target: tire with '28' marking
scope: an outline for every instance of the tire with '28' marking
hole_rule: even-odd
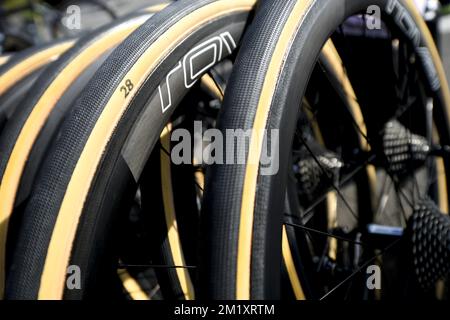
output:
[[[116,48],[97,72],[75,104],[72,114],[64,122],[60,136],[46,159],[25,211],[16,251],[13,258],[13,266],[7,280],[6,297],[13,299],[54,299],[87,297],[95,282],[101,281],[111,243],[111,232],[121,207],[135,195],[129,192],[138,181],[148,158],[175,108],[194,83],[208,70],[233,52],[239,43],[250,13],[255,5],[255,0],[200,0],[196,1],[177,1],[147,21]],[[66,272],[68,265],[78,265],[82,271],[81,290],[65,290]],[[37,232],[45,236],[32,237]]]

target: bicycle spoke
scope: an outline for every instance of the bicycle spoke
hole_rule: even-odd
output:
[[[404,223],[406,224],[408,220],[405,208],[404,208],[401,197],[400,196],[402,194],[406,201],[411,207],[412,208],[414,208],[411,203],[410,201],[400,188],[394,184],[395,189],[395,193],[397,197],[400,208],[404,219]],[[400,192],[400,195],[399,194]]]
[[[345,110],[349,117],[352,124],[358,133],[363,137],[366,142],[366,143],[370,145],[370,140],[366,133],[364,133],[364,131],[357,122],[352,113],[348,108],[348,102],[344,101],[344,105],[346,105],[346,106]],[[341,94],[337,93],[339,97],[340,96],[342,100],[345,100],[340,95],[344,95],[347,99],[350,99],[359,104],[358,100],[355,96],[351,96],[344,90],[339,90]],[[334,88],[337,92],[339,88]],[[331,82],[330,78],[329,81]],[[345,67],[344,70],[346,70]],[[325,73],[327,73],[326,70]]]
[[[386,173],[385,175],[382,188],[380,194],[377,208],[375,212],[375,216],[374,220],[378,217],[380,217],[384,211],[386,207],[389,200],[390,193],[392,189],[393,185],[392,181]]]
[[[431,187],[438,181],[438,175],[437,168],[435,163],[432,162],[435,160],[429,159],[429,163],[427,166],[427,172],[429,172],[427,182],[426,192],[427,196],[431,191]]]
[[[314,125],[317,125],[317,119],[319,111],[320,110],[316,108],[312,108],[308,101],[304,98],[302,102],[302,106],[306,109],[304,110],[307,115],[309,126],[314,132]]]
[[[334,287],[332,289],[319,299],[321,301],[325,299],[335,291],[343,285],[352,279],[365,268],[377,258],[382,256],[396,244],[400,242],[401,239],[397,239],[385,248],[379,253],[374,256],[368,260],[359,267],[351,274],[346,278]]]
[[[168,152],[170,151],[167,151],[160,143],[160,150],[162,150],[166,155],[170,157],[172,155]]]
[[[327,196],[328,191],[322,195],[305,210],[302,213],[303,217],[302,220],[303,224],[307,224],[312,217],[314,216],[315,212],[312,211],[325,200]],[[375,155],[373,155],[362,164],[358,166],[347,175],[343,178],[339,184],[339,187],[341,187],[351,180],[366,167],[369,163],[375,159]]]
[[[289,222],[284,222],[284,224],[293,227],[319,234],[336,239],[358,245],[369,247],[370,246],[361,242],[343,237],[327,232],[322,231],[307,227],[303,225],[293,223]]]
[[[398,194],[399,192],[402,197],[403,195],[403,197],[411,208],[414,208],[414,201],[411,201],[400,186],[398,180],[393,177],[392,177],[394,181],[395,188]]]
[[[331,186],[338,194],[341,199],[350,212],[357,221],[358,217],[340,190],[328,175],[327,171],[322,165],[315,155],[309,147],[306,142],[301,136],[300,138],[306,148],[313,158],[316,163],[320,168],[321,170],[325,175],[327,179],[328,179]]]
[[[426,105],[426,136],[429,146],[433,145],[433,120],[434,102],[433,98],[429,98]],[[432,158],[428,158],[426,161],[427,183],[427,186],[425,191],[427,195],[430,193],[430,189],[432,185],[436,183],[437,179],[437,170],[435,160]]]
[[[413,195],[412,193],[413,199],[416,199],[415,195],[415,191],[414,190],[416,190],[417,194],[417,198],[422,198],[420,190],[420,188],[419,184],[417,180],[417,178],[413,173],[413,178],[412,176],[413,181]]]
[[[224,94],[224,92],[222,88],[218,83],[215,77],[213,76],[211,71],[208,72],[208,73],[214,82],[215,85],[219,91],[220,91],[222,100],[223,100]]]
[[[159,290],[160,292],[160,287],[158,283],[150,292],[149,295],[149,299],[152,299],[158,292]]]
[[[326,244],[323,249],[319,261],[317,265],[316,272],[318,273],[320,272],[324,261],[325,261],[325,257],[327,256],[327,253],[329,249],[329,243],[327,240]]]
[[[205,191],[203,189],[197,181],[195,181],[196,186],[203,192]]]
[[[119,264],[118,267],[118,269],[132,268],[146,268],[165,269],[195,269],[198,267],[196,266],[188,266],[190,265],[184,266],[168,265],[148,264]]]
[[[218,83],[210,71],[208,71],[201,79],[205,86],[209,88],[210,91],[214,93],[216,97],[222,101],[224,96],[224,93],[222,88]]]

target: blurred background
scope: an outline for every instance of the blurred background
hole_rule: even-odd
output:
[[[153,4],[157,5],[168,1],[160,0],[0,0],[0,53],[15,52],[31,46],[44,44],[59,38],[75,36],[106,24],[118,17],[126,15],[133,11]]]
[[[103,25],[118,17],[126,15],[135,10],[152,5],[157,5],[170,0],[0,0],[0,54],[17,52],[31,46],[40,45],[53,41],[60,38],[76,36]],[[419,8],[433,33],[441,53],[444,63],[448,78],[450,78],[450,0],[414,0]],[[80,19],[76,21],[77,14]]]

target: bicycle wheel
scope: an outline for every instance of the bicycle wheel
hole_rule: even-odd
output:
[[[107,245],[112,243],[107,238],[114,233],[109,229],[115,220],[113,214],[134,196],[133,185],[139,177],[151,151],[174,108],[183,96],[202,74],[225,57],[232,53],[245,27],[247,19],[255,1],[178,1],[150,19],[115,50],[100,69],[74,107],[72,115],[64,122],[61,135],[42,171],[27,207],[8,279],[7,298],[61,298],[66,294],[72,297],[83,297],[96,282],[100,283],[108,273],[116,273],[117,263],[109,261]],[[64,287],[67,267],[70,263],[78,265],[82,271],[82,290],[68,292]],[[50,232],[39,232],[39,237],[31,240],[29,228],[41,228],[44,223]],[[43,251],[30,250],[29,240],[33,242]],[[56,171],[70,173],[60,175],[61,179],[53,180]],[[95,272],[106,264],[106,273]],[[94,165],[85,172],[85,164]],[[32,271],[28,262],[34,260]],[[50,219],[45,222],[41,214]],[[161,91],[161,101],[158,86]]]
[[[260,162],[263,139],[258,135],[250,137],[247,165],[214,166],[206,187],[205,201],[207,222],[205,229],[208,257],[204,270],[209,273],[205,287],[208,297],[219,299],[263,299],[279,297],[282,228],[284,221],[283,208],[292,147],[301,103],[312,71],[321,49],[331,34],[335,33],[348,17],[366,12],[370,5],[376,5],[383,13],[382,18],[390,32],[416,52],[416,63],[412,66],[417,70],[426,93],[434,99],[434,120],[440,143],[447,144],[449,139],[448,118],[447,110],[450,102],[447,83],[437,51],[421,17],[417,12],[412,1],[343,1],[291,1],[279,2],[263,1],[253,24],[246,35],[231,78],[224,104],[220,127],[222,131],[229,129],[279,130],[279,140],[267,138],[270,143],[275,143],[279,150],[279,170],[270,175],[262,175]],[[377,133],[387,123],[376,118],[368,124],[369,132]],[[444,187],[449,184],[445,176],[440,175]],[[444,203],[449,200],[446,192],[440,200]],[[364,216],[369,222],[372,218],[370,212]],[[442,165],[448,170],[448,162],[445,158]],[[363,87],[367,92],[371,87]],[[400,107],[391,101],[395,108]],[[364,23],[363,30],[367,29]]]
[[[18,213],[14,218],[17,225],[20,224],[21,211],[27,200],[38,170],[51,142],[57,134],[61,122],[69,111],[73,102],[83,89],[88,81],[110,53],[112,49],[125,39],[128,35],[148,19],[151,14],[141,13],[121,19],[112,24],[102,28],[91,35],[83,37],[73,47],[47,68],[43,74],[36,81],[37,85],[28,93],[22,102],[22,106],[11,116],[11,120],[6,125],[0,138],[0,147],[3,151],[0,158],[0,177],[1,181],[0,196],[3,205],[0,211],[0,218],[1,222],[0,233],[1,273],[3,273],[5,260],[4,259],[9,222],[15,208]],[[14,250],[14,237],[10,236],[10,250]]]

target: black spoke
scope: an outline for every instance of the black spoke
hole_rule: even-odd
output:
[[[208,73],[206,74],[208,74],[219,91],[222,97],[223,100],[224,94],[222,87],[219,85],[214,76],[211,72],[212,71],[208,71]]]
[[[319,109],[317,108],[312,108],[308,101],[305,99],[304,98],[302,105],[308,110],[304,110],[310,113],[310,119],[308,119],[309,122],[311,127],[314,122],[317,122],[318,112],[319,114]]]
[[[413,182],[412,191],[412,196],[414,200],[415,198],[415,189],[417,192],[417,196],[420,197],[420,188],[416,178],[415,172],[413,170],[412,175],[412,184]],[[412,138],[413,134],[412,131],[408,130],[408,136],[409,134],[408,140],[411,141],[413,137]],[[410,113],[409,116],[408,115],[410,126],[412,123],[412,113]],[[429,145],[431,145],[430,142]]]
[[[197,181],[195,181],[196,186],[203,192],[204,191],[202,187],[201,187]]]
[[[197,267],[198,266],[193,266],[185,265],[187,266],[168,265],[148,264],[119,264],[118,267],[118,269],[134,268],[146,268],[165,269],[196,269]]]
[[[160,292],[160,287],[158,283],[150,292],[149,294],[149,298],[152,299],[156,294],[156,292],[157,294],[159,290]]]
[[[327,253],[329,249],[329,242],[327,241],[325,246],[324,247],[322,251],[321,258],[320,256],[319,262],[317,266],[316,271],[318,273],[320,272],[324,262],[327,255]]]
[[[340,190],[341,189],[337,186],[336,186],[332,178],[329,176],[327,171],[322,165],[310,148],[304,139],[299,134],[299,137],[302,142],[306,148],[313,158],[313,159],[319,167],[328,180],[331,186],[338,194],[345,205],[356,220],[358,220],[358,217]]]
[[[192,165],[194,168],[194,172],[202,172],[202,174],[204,170],[202,166],[200,165]]]
[[[402,189],[398,180],[395,176],[391,176],[394,182],[396,191],[405,199],[409,206],[413,209],[414,207],[414,202],[410,200],[406,194],[405,193],[403,189]]]
[[[434,102],[432,98],[427,101],[426,108],[426,135],[427,141],[430,146],[433,145],[433,118]],[[438,175],[437,171],[436,164],[433,160],[433,158],[427,158],[426,162],[427,174],[428,179],[427,180],[426,194],[429,194],[431,186],[437,181],[437,175]]]
[[[412,101],[409,101],[399,108],[397,110],[393,118],[394,119],[398,119],[406,112],[407,112],[412,105],[413,104]]]
[[[315,201],[305,210],[302,213],[303,219],[302,217],[303,223],[303,224],[307,224],[310,219],[315,215],[314,209],[319,205],[326,199],[328,191],[322,195]],[[372,155],[366,160],[365,160],[363,164],[359,165],[348,174],[341,180],[339,184],[339,188],[343,186],[348,182],[352,180],[355,176],[371,162],[375,159],[376,155]]]
[[[166,149],[165,148],[162,144],[160,140],[158,143],[159,144],[159,148],[168,156],[170,157],[171,156],[170,152]],[[166,124],[165,129],[166,129],[169,134],[172,131],[169,128],[168,124]]]
[[[377,217],[381,216],[384,211],[385,208],[393,185],[392,181],[387,174],[385,174],[379,198],[377,207],[375,213],[375,217],[374,221]],[[386,195],[387,195],[388,199],[384,200]]]
[[[406,211],[403,205],[402,200],[400,196],[401,195],[405,198],[406,202],[413,208],[410,201],[406,195],[404,194],[403,190],[394,183],[395,191],[402,214],[405,224],[408,221]]]
[[[415,189],[417,192],[417,196],[420,198],[422,198],[421,194],[420,189],[419,183],[418,183],[416,175],[413,172],[413,178],[412,176],[413,182],[413,195],[412,193],[413,199],[416,199],[414,191]]]
[[[354,118],[352,113],[347,107],[346,110],[348,113],[350,117],[352,123],[361,136],[365,139],[368,144],[370,145],[370,140],[367,135],[360,127]],[[356,95],[356,92],[354,96],[349,96],[347,92],[344,90],[338,90],[339,85],[337,89],[335,86],[335,90],[340,92],[342,94],[349,100],[353,100],[355,102],[359,105],[360,105],[359,101]],[[349,74],[348,76],[347,69],[344,64],[344,62],[341,58],[341,66],[344,72],[345,78],[349,80],[350,82]],[[332,81],[329,77],[328,77],[327,77],[330,82],[334,88]],[[341,31],[345,39],[345,36],[342,28],[341,27]],[[343,103],[348,107],[346,102]],[[339,93],[337,95],[341,96]]]
[[[401,240],[402,239],[397,239],[385,248],[379,253],[374,256],[358,267],[355,271],[342,281],[334,287],[332,289],[319,299],[320,301],[325,299],[335,291],[343,285],[352,279],[365,268],[376,259],[384,254]]]
[[[284,224],[290,226],[318,234],[337,239],[343,241],[363,246],[369,247],[368,245],[361,242],[343,237],[327,232],[322,231],[307,227],[303,225],[293,223],[289,222],[284,222]]]
[[[365,134],[356,121],[346,101],[343,101],[344,105],[346,105],[345,109],[348,114],[353,125],[356,130],[366,141],[370,146],[370,140],[366,133]],[[331,80],[329,76],[327,78],[330,83],[337,93],[339,97],[343,100],[344,100],[342,96],[344,96],[348,100],[352,100],[359,104],[359,102],[356,96],[351,96],[344,90],[342,90],[340,85],[336,85],[335,86],[334,81]],[[347,71],[343,63],[342,62],[342,67],[346,76],[348,80]],[[329,73],[322,67],[323,70],[325,74]]]
[[[438,181],[438,176],[437,167],[436,163],[433,163],[431,158],[426,161],[428,162],[427,167],[428,177],[427,182],[426,193],[427,195],[430,194],[432,186]]]
[[[169,152],[160,144],[160,148],[166,155],[170,157],[171,156]]]
[[[160,150],[164,152],[166,155],[170,157],[171,156],[168,150],[164,148],[164,147],[160,142],[159,144]],[[197,166],[196,168],[194,165],[195,169],[194,172],[202,172],[202,170],[201,166]],[[195,181],[196,186],[202,191],[203,191],[203,188],[199,185],[197,181]]]

